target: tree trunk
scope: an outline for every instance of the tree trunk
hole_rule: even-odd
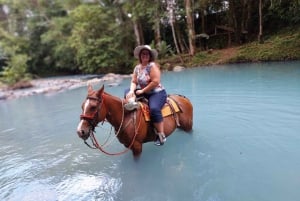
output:
[[[177,54],[180,54],[180,52],[177,41],[175,29],[174,25],[175,21],[174,11],[175,7],[175,0],[168,0],[167,3],[167,7],[169,18],[169,23],[171,27],[173,39]]]
[[[155,12],[155,18],[154,27],[155,43],[155,47],[158,49],[160,49],[161,43],[161,39],[160,24],[160,17],[159,13],[160,1],[158,0],[156,0],[157,6],[157,8]]]
[[[259,32],[258,37],[258,41],[261,45],[263,42],[263,32],[262,17],[262,0],[259,0]]]
[[[187,18],[187,27],[188,31],[189,49],[189,54],[193,56],[195,53],[195,35],[193,19],[192,11],[191,0],[185,0],[185,6]]]
[[[132,19],[134,32],[135,35],[136,45],[143,45],[144,43],[144,38],[142,28],[142,26],[139,20],[139,17],[136,11],[133,9],[132,13],[133,17]],[[136,1],[135,0],[131,0],[131,4],[132,4],[134,8],[136,4]]]
[[[176,48],[177,54],[180,54],[180,52],[177,41],[175,29],[174,24],[174,22],[171,22],[171,26],[172,34],[174,42]]]
[[[206,33],[206,27],[205,24],[206,26],[205,19],[205,10],[201,9],[201,30],[202,32],[200,33]]]
[[[0,4],[0,20],[1,24],[7,32],[8,29],[8,17],[6,13],[5,13],[3,9],[4,5]]]
[[[144,43],[144,39],[142,29],[142,27],[138,20],[133,20],[133,24],[135,36],[136,41],[137,45],[143,45]]]
[[[232,23],[228,23],[234,28],[235,42],[238,44],[240,44],[240,40],[242,25],[242,13],[243,15],[241,3],[240,1],[233,0],[229,0],[229,11],[230,17],[232,21]]]
[[[178,39],[178,43],[180,52],[183,53],[187,50],[185,49],[188,49],[186,44],[184,40],[184,37],[178,25],[178,24],[175,23],[174,25],[175,33]]]

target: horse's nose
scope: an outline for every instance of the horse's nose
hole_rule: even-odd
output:
[[[87,129],[83,124],[83,120],[82,122],[81,120],[77,127],[77,132],[78,136],[84,140],[88,139],[89,135],[89,131]]]
[[[84,134],[84,130],[77,130],[77,133],[79,137],[83,136]]]
[[[85,140],[89,137],[88,136],[85,132],[84,130],[77,130],[77,132],[78,136],[84,140]]]
[[[82,126],[82,122],[81,120],[77,127],[77,133],[80,138],[83,134],[84,136],[84,130]]]

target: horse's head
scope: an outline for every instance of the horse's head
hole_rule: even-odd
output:
[[[99,122],[104,121],[106,114],[106,109],[104,106],[103,94],[104,92],[104,86],[103,86],[98,90],[97,91],[93,90],[92,86],[90,84],[88,87],[88,94],[85,100],[82,104],[82,113],[80,116],[80,121],[77,128],[77,132],[78,136],[84,140],[88,139],[91,133],[91,131],[92,133]]]

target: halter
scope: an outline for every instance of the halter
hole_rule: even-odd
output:
[[[130,149],[133,145],[134,142],[137,135],[137,130],[136,126],[135,126],[134,136],[131,143],[130,144],[127,148],[120,152],[114,153],[110,153],[104,150],[103,148],[105,144],[100,146],[94,134],[96,133],[95,128],[97,126],[98,122],[97,122],[99,111],[101,107],[104,103],[104,99],[102,95],[101,98],[97,98],[89,96],[88,95],[86,99],[94,100],[98,102],[97,107],[97,111],[96,111],[91,115],[80,114],[80,120],[84,120],[88,121],[89,125],[89,135],[93,144],[93,146],[92,146],[85,141],[84,142],[89,148],[94,149],[98,149],[104,153],[108,155],[120,155],[125,153],[130,150]],[[119,127],[115,134],[116,136],[117,137],[121,130],[123,124],[124,118],[124,110],[123,101],[121,98],[122,106],[122,119]],[[136,118],[136,114],[134,114],[134,122],[133,120],[134,125],[136,125]],[[129,126],[128,125],[128,123],[127,123],[125,127]],[[140,120],[139,122],[138,126],[139,128]],[[104,119],[102,122],[103,122],[106,120]]]
[[[94,100],[98,102],[97,106],[97,110],[91,115],[87,115],[83,114],[80,115],[80,120],[86,120],[89,124],[91,132],[92,131],[94,131],[96,126],[97,126],[97,120],[99,112],[100,107],[102,106],[104,101],[103,97],[99,98],[97,98],[89,96],[85,99],[90,100]]]

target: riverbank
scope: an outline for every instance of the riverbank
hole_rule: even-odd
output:
[[[14,99],[29,96],[40,94],[44,94],[59,93],[64,91],[86,86],[89,84],[98,84],[102,83],[108,86],[116,86],[120,84],[123,79],[130,78],[130,75],[121,75],[117,74],[109,73],[100,78],[88,77],[69,77],[53,78],[35,79],[25,83],[23,87],[21,86],[17,89],[7,88],[9,87],[4,86],[0,88],[0,101]]]
[[[263,44],[260,44],[255,41],[244,45],[222,49],[210,49],[206,51],[199,51],[192,57],[185,55],[177,56],[179,55],[172,56],[166,59],[159,60],[162,70],[171,70],[180,71],[182,66],[187,67],[217,65],[230,63],[253,62],[287,61],[294,60],[300,60],[300,31],[291,30],[293,31],[279,33],[266,39]],[[0,100],[7,100],[38,94],[44,94],[55,93],[84,86],[89,82],[99,83],[101,82],[106,83],[110,86],[118,85],[123,78],[130,77],[130,75],[119,75],[110,73],[101,78],[86,79],[76,78],[56,78],[36,79],[17,87],[15,89],[0,85]],[[180,68],[176,69],[176,66]]]
[[[173,66],[178,65],[182,65],[187,67],[215,65],[233,63],[265,62],[282,61],[300,60],[300,28],[296,28],[292,29],[285,29],[271,35],[264,37],[264,42],[259,44],[256,40],[241,45],[220,49],[216,49],[212,47],[208,47],[208,50],[204,51],[198,49],[193,57],[192,57],[187,54],[180,56],[176,55],[160,60],[160,63],[163,69],[169,70]]]

